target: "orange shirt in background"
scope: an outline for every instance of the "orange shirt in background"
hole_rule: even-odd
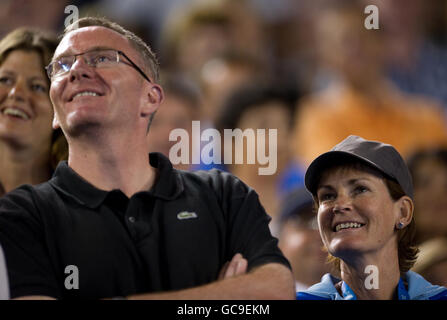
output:
[[[430,100],[422,97],[403,94],[391,87],[374,101],[345,87],[334,85],[322,92],[311,96],[302,102],[298,113],[293,142],[295,153],[299,160],[307,165],[319,155],[330,150],[349,135],[357,135],[369,140],[375,140],[393,145],[405,158],[417,149],[438,146],[447,146],[447,128],[443,111],[437,104]]]

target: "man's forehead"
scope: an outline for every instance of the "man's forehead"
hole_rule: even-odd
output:
[[[111,29],[100,26],[90,26],[86,27],[83,27],[70,32],[63,37],[55,52],[54,57],[65,55],[76,54],[85,52],[92,48],[99,47],[103,47],[112,48],[118,50],[127,51],[130,47],[128,40],[121,34]]]

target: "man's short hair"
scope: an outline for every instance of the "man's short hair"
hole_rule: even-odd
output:
[[[112,30],[124,36],[129,42],[140,54],[143,60],[144,64],[144,71],[149,72],[154,81],[158,81],[159,77],[159,64],[157,58],[155,54],[149,46],[139,37],[132,32],[124,28],[120,25],[105,18],[101,17],[85,17],[77,20],[73,22],[73,23],[66,27],[61,37],[65,37],[69,32],[76,30],[80,28],[92,26],[99,26],[107,28]]]

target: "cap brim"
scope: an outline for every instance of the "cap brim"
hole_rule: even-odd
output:
[[[383,169],[371,161],[358,155],[349,152],[343,151],[330,151],[321,155],[312,161],[305,173],[305,186],[311,193],[315,195],[322,172],[336,160],[344,159],[351,160],[358,160],[378,170],[385,175],[388,176]]]

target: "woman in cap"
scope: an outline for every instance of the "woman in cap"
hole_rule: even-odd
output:
[[[53,111],[48,92],[50,84],[45,72],[45,67],[49,62],[57,45],[57,39],[53,36],[38,30],[22,28],[13,31],[4,37],[0,42],[0,196],[23,184],[37,184],[49,179],[58,162],[67,158],[67,147],[65,139],[61,131],[52,129]]]
[[[413,189],[411,176],[405,162],[395,148],[390,145],[379,142],[365,140],[357,136],[349,136],[330,151],[319,156],[311,164],[306,172],[305,181],[306,188],[312,193],[318,216],[319,231],[324,244],[336,269],[336,277],[329,274],[324,275],[321,282],[302,292],[297,292],[297,300],[354,300],[358,299],[399,300],[429,300],[447,299],[447,288],[432,285],[416,273],[409,271],[416,259],[418,250],[414,245],[415,223],[413,217]]]

